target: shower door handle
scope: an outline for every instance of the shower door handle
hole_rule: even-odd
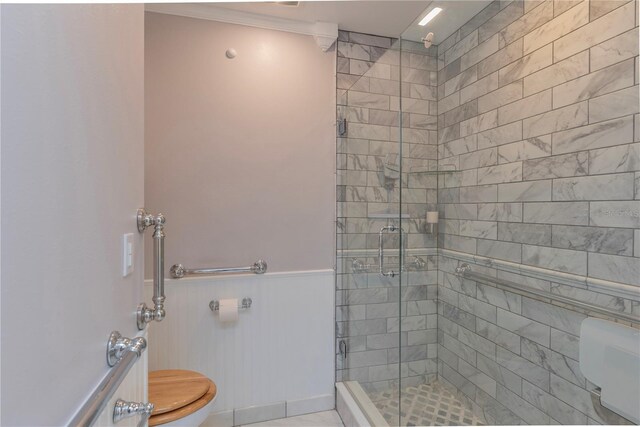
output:
[[[401,231],[403,230],[395,225],[388,226],[382,227],[379,233],[379,254],[378,252],[379,258],[379,273],[384,276],[389,277],[393,277],[397,274],[393,270],[385,271],[384,268],[384,253],[383,236],[386,231],[394,232],[397,231],[403,232]]]

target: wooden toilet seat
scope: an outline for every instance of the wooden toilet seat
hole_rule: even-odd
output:
[[[148,386],[149,402],[154,403],[154,409],[149,420],[149,426],[161,425],[190,415],[208,404],[215,397],[217,390],[215,383],[208,378],[197,372],[186,370],[161,370],[150,372]]]

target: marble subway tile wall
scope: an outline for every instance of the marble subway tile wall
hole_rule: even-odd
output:
[[[495,1],[438,46],[438,158],[441,169],[453,167],[458,171],[438,186],[441,216],[438,302],[439,379],[454,386],[494,424],[581,424],[625,422],[609,412],[596,412],[588,390],[593,386],[580,374],[578,353],[580,323],[586,315],[457,277],[455,252],[550,270],[549,281],[475,264],[475,271],[640,315],[640,123],[638,95],[638,2],[606,0]],[[584,278],[582,286],[575,286],[554,277],[555,272]],[[604,286],[597,289],[584,286],[586,279],[599,279]],[[613,291],[618,288],[627,288],[625,296]]]
[[[419,44],[382,37],[340,31],[337,47],[337,119],[346,119],[346,132],[337,134],[337,248],[337,334],[336,353],[337,381],[356,380],[369,392],[398,389],[400,375],[404,385],[430,382],[437,374],[437,262],[435,237],[426,233],[424,221],[427,210],[435,210],[437,202],[437,179],[433,171],[437,170],[437,48],[426,49]],[[398,224],[401,196],[402,203],[403,246],[411,251],[406,260],[411,263],[415,254],[426,263],[417,271],[411,268],[399,277],[382,277],[378,271],[378,233],[383,225]],[[399,270],[399,233],[390,233],[385,236],[385,269]],[[362,261],[365,271],[353,271],[352,260]],[[340,355],[341,342],[346,345],[347,357]],[[404,146],[400,149],[400,129]]]

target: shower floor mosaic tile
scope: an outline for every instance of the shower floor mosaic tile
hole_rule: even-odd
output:
[[[408,387],[402,390],[400,426],[441,426],[458,425],[462,426],[479,425],[485,425],[484,421],[474,414],[469,406],[457,399],[455,395],[437,383]],[[382,415],[392,427],[398,422],[398,407],[397,392],[388,391],[375,394],[371,399]]]

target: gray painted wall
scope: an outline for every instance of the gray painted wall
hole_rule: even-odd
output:
[[[335,145],[335,51],[322,52],[310,36],[146,12],[145,27],[145,145],[145,203],[150,210],[163,212],[167,216],[166,265],[182,262],[187,266],[246,266],[261,257],[269,263],[269,271],[288,271],[332,268],[334,263],[334,243]],[[228,48],[235,48],[239,55],[231,61],[224,56]],[[147,277],[150,276],[151,257],[147,256]]]
[[[131,337],[137,333],[134,312],[143,294],[142,240],[135,228],[135,212],[143,203],[143,5],[9,5],[1,6],[2,165],[2,291],[2,420],[2,425],[65,425],[107,371],[104,348],[112,329]],[[121,234],[134,233],[137,251],[134,274],[124,279],[121,275]]]

